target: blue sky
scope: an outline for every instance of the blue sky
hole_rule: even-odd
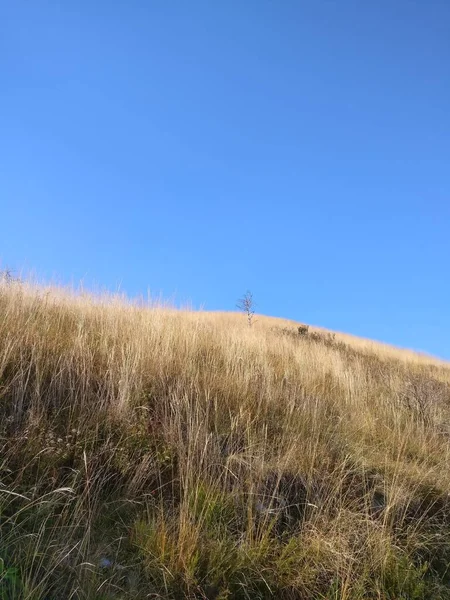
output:
[[[125,291],[132,296],[147,292],[208,309],[234,310],[237,297],[252,289],[259,312],[289,318],[450,357],[450,5],[449,1],[382,0],[378,2],[315,0],[188,1],[60,2],[20,0],[2,5],[0,24],[0,204],[1,211],[0,258],[2,265],[65,282],[85,281],[85,285]]]

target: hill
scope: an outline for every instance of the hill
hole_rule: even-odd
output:
[[[296,323],[259,316],[251,328],[241,314],[177,311],[169,308],[137,306],[115,298],[96,298],[4,280],[0,286],[0,598],[39,600],[78,599],[107,600],[153,598],[254,599],[259,598],[352,600],[450,598],[448,563],[450,556],[450,367],[444,362],[387,346],[318,330],[300,331]]]

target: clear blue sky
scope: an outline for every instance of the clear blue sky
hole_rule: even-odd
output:
[[[0,17],[0,259],[3,265],[66,282],[79,281],[134,295],[151,292],[208,309],[234,310],[236,300],[247,288],[253,291],[260,312],[299,320],[450,357],[450,1],[384,0],[375,3],[356,0],[136,1],[18,2],[3,3]]]

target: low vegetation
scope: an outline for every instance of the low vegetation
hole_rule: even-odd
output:
[[[96,298],[41,288],[4,278],[0,283],[0,599],[55,600],[111,600],[159,598],[226,599],[416,600],[450,598],[450,367],[431,358],[338,334],[334,335],[286,321],[259,316],[248,328],[245,315],[187,311],[141,306],[115,298]]]

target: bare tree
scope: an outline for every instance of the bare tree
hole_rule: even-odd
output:
[[[238,300],[237,308],[245,313],[247,317],[248,326],[252,327],[255,311],[254,309],[255,305],[253,298],[253,294],[249,291],[247,291],[242,298]]]
[[[5,284],[10,284],[16,280],[11,269],[5,269],[0,271],[0,282],[7,283]]]

